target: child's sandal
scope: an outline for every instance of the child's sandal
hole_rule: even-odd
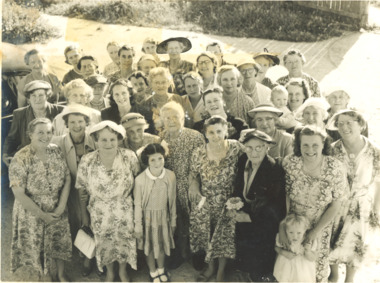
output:
[[[170,282],[169,277],[166,271],[164,271],[164,272],[158,275],[161,282]]]

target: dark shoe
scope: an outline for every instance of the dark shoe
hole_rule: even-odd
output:
[[[206,267],[204,260],[205,258],[205,254],[203,254],[197,253],[192,256],[192,264],[195,270],[200,271]]]
[[[164,272],[158,275],[159,278],[161,282],[170,282],[169,276],[166,270]]]
[[[88,267],[83,265],[82,270],[82,276],[84,277],[86,277],[91,273],[92,269],[91,263]]]
[[[101,271],[97,268],[96,267],[96,272],[99,277],[100,277],[106,274],[106,268],[105,266],[103,271]]]

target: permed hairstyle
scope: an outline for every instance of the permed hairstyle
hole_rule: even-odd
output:
[[[87,101],[90,102],[93,98],[93,89],[81,79],[76,79],[71,81],[64,86],[63,91],[65,97],[68,101],[68,99],[70,95],[70,91],[76,88],[80,88],[81,87],[83,88],[85,93],[87,96]]]
[[[49,123],[52,127],[52,122],[47,118],[37,118],[29,122],[27,129],[27,133],[29,136],[34,133],[34,131],[37,125],[40,124],[45,124],[49,125]]]
[[[157,143],[151,143],[146,146],[141,153],[141,160],[144,165],[149,166],[149,156],[154,154],[157,153],[161,154],[165,159],[166,155],[166,152],[164,148],[161,144]]]
[[[133,47],[128,45],[123,45],[123,46],[119,48],[118,55],[120,57],[122,51],[131,51],[132,53],[133,58],[135,56],[135,52]]]
[[[340,116],[345,115],[350,117],[357,121],[361,127],[361,128],[365,128],[367,123],[365,119],[362,114],[354,110],[349,111],[345,112],[344,112],[340,114],[336,115],[335,119],[334,120],[334,126],[337,127],[338,127],[338,123],[339,119]]]
[[[301,137],[304,136],[311,136],[316,135],[320,136],[324,145],[322,152],[322,154],[327,156],[331,155],[331,139],[327,134],[325,130],[319,127],[312,125],[304,125],[306,126],[301,126],[296,128],[294,131],[294,155],[299,157],[302,155],[301,152]]]
[[[149,85],[148,79],[142,71],[135,71],[137,72],[133,72],[128,78],[128,79],[130,82],[132,78],[138,79],[141,78],[143,79],[146,85],[146,86],[150,86]]]
[[[133,99],[133,90],[124,79],[119,79],[112,83],[109,89],[109,94],[110,94],[109,98],[110,106],[114,107],[118,106],[117,105],[113,97],[114,92],[113,94],[114,87],[119,85],[122,86],[126,87],[128,90],[130,102],[131,106],[132,106],[134,102]]]
[[[217,73],[217,82],[221,87],[221,83],[223,74],[229,71],[232,71],[235,75],[237,80],[238,88],[242,81],[242,77],[240,72],[235,66],[229,65],[224,65],[220,67]]]
[[[308,84],[306,80],[299,78],[292,78],[287,82],[289,83],[286,83],[285,87],[288,91],[288,87],[291,86],[296,86],[301,87],[305,98],[304,101],[310,97],[310,89]]]
[[[93,62],[95,66],[95,70],[99,69],[98,68],[98,64],[97,61],[93,56],[89,55],[84,55],[86,56],[82,56],[79,60],[77,64],[78,69],[81,70],[82,64],[81,62],[84,60],[89,60],[93,61]]]
[[[63,117],[64,123],[66,127],[67,128],[68,128],[68,124],[69,116],[73,115],[74,116],[83,116],[84,120],[85,120],[86,126],[89,126],[90,122],[90,118],[87,116],[80,113],[71,113],[67,115],[66,115]]]
[[[228,123],[226,119],[218,115],[214,115],[212,116],[206,120],[203,126],[203,131],[202,131],[207,142],[206,134],[208,127],[212,125],[220,124],[225,128],[226,132],[226,139],[228,135],[228,130],[227,132],[228,127]]]
[[[213,69],[214,74],[216,73],[218,62],[217,57],[212,53],[208,51],[204,52],[202,52],[196,59],[196,64],[198,69],[198,62],[200,58],[200,57],[205,56],[203,57],[208,57],[210,59],[214,66]]]
[[[285,65],[288,56],[292,55],[296,55],[301,58],[303,64],[307,63],[306,62],[305,56],[301,52],[301,51],[297,49],[291,49],[284,55],[283,60]]]

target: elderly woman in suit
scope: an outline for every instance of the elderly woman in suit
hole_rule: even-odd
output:
[[[237,165],[238,169],[235,184],[234,197],[240,197],[244,204],[243,208],[236,213],[236,254],[237,266],[244,271],[249,272],[250,276],[253,281],[275,281],[272,275],[276,253],[274,251],[276,232],[277,234],[280,221],[284,218],[286,209],[285,200],[285,173],[279,164],[272,158],[268,154],[270,146],[275,143],[270,136],[263,132],[255,129],[248,129],[241,132],[240,141],[243,145],[244,154],[239,158]]]

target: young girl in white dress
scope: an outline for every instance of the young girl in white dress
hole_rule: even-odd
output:
[[[280,231],[283,227],[285,231],[286,240],[288,248],[280,244],[279,235],[276,238],[276,245],[275,249],[278,255],[275,263],[273,276],[280,282],[315,282],[316,274],[316,268],[315,261],[317,257],[318,242],[316,241],[309,243],[304,243],[304,239],[305,233],[309,227],[310,224],[307,217],[291,213],[280,223]]]
[[[173,236],[176,225],[176,178],[173,172],[164,168],[165,158],[165,150],[160,144],[154,143],[146,146],[141,155],[141,161],[148,166],[135,180],[134,198],[135,210],[135,234],[138,241],[138,249],[143,250],[146,257],[147,264],[150,272],[150,278],[152,282],[167,282],[169,279],[164,267],[165,255],[170,256],[170,249],[174,249],[174,243]]]

